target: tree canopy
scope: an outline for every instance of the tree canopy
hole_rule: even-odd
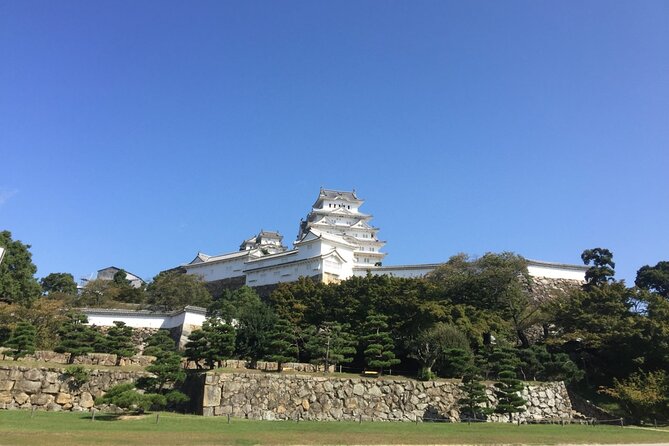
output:
[[[10,232],[5,230],[0,232],[0,245],[6,249],[5,255],[3,260],[0,264],[0,300],[9,303],[15,303],[23,305],[29,305],[37,299],[41,293],[41,288],[37,280],[34,276],[37,270],[36,266],[32,263],[32,255],[29,250],[31,246],[23,243],[17,240],[13,240]]]

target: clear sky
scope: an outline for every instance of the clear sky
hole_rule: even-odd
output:
[[[619,277],[632,281],[639,266],[669,259],[669,1],[656,1],[380,1],[55,1],[0,0],[0,227],[31,246],[40,278],[51,272],[71,272],[78,278],[113,264],[149,279],[161,270],[190,261],[198,251],[213,254],[236,250],[241,242],[261,229],[278,230],[291,242],[321,187],[358,191],[386,243],[386,265],[443,261],[453,254],[513,251],[533,259],[579,264],[583,248],[606,247],[614,252]]]

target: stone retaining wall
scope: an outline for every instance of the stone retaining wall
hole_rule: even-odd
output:
[[[102,395],[111,387],[117,384],[132,382],[141,376],[146,376],[146,372],[107,371],[103,370],[90,370],[88,381],[77,387],[73,378],[65,373],[65,369],[51,368],[33,368],[18,366],[0,366],[0,409],[30,409],[34,407],[42,410],[59,411],[63,410],[80,411],[91,409],[94,405],[94,398]]]
[[[27,355],[17,360],[18,365],[23,361],[44,362],[63,364],[69,364],[70,353],[58,353],[51,351],[37,351],[33,354]],[[99,353],[90,353],[88,354],[75,357],[73,364],[78,365],[87,365],[116,366],[117,356],[113,354]],[[155,356],[144,356],[138,355],[127,358],[121,358],[119,366],[139,366],[144,367],[150,364],[155,360]],[[0,348],[0,360],[14,360],[11,356],[5,353],[9,350],[5,348]]]
[[[460,415],[457,400],[463,396],[457,381],[435,381],[423,382],[406,379],[318,377],[306,375],[283,375],[268,373],[231,373],[207,372],[204,377],[201,413],[206,416],[227,415],[249,419],[318,420],[409,421],[433,420],[459,421]],[[523,392],[528,407],[519,416],[521,420],[540,420],[573,418],[571,403],[564,384],[560,382],[528,384]],[[492,415],[490,421],[508,421],[506,416]],[[494,405],[495,397],[490,385],[486,391]]]

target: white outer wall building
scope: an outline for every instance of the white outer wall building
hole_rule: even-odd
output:
[[[115,321],[119,321],[124,322],[128,327],[136,328],[170,329],[185,326],[201,326],[206,317],[206,309],[199,307],[188,306],[181,310],[170,312],[159,312],[139,311],[111,309],[86,308],[79,310],[88,316],[88,324],[103,327],[113,326]]]

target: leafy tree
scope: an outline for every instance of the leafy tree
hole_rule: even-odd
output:
[[[593,264],[586,272],[585,276],[586,284],[589,286],[599,285],[613,281],[615,264],[613,261],[613,255],[610,250],[603,248],[595,248],[593,249],[585,249],[581,255],[581,258],[585,265]]]
[[[36,330],[34,326],[28,322],[19,322],[16,327],[10,339],[5,345],[10,348],[10,354],[15,360],[28,354],[31,354],[35,352],[35,346]]]
[[[202,279],[195,275],[185,274],[174,272],[162,272],[156,276],[151,284],[147,288],[148,298],[148,302],[151,307],[170,310],[180,309],[189,305],[204,307],[208,307],[211,303],[211,295],[203,283]]]
[[[279,373],[283,370],[283,363],[287,362],[296,361],[298,352],[297,343],[297,337],[295,328],[289,320],[277,318],[269,337],[269,346],[270,352],[267,358],[271,361],[277,362],[277,369]]]
[[[170,335],[170,331],[161,329],[156,332],[147,339],[145,347],[143,351],[144,355],[154,356],[158,357],[166,353],[173,352],[176,350],[176,344]]]
[[[388,331],[387,316],[376,314],[371,314],[366,318],[365,329],[366,335],[361,338],[365,346],[364,355],[366,365],[373,369],[377,369],[381,375],[384,369],[400,363],[400,360],[395,357],[394,348],[394,343],[390,332]]]
[[[40,284],[43,292],[48,294],[55,293],[61,293],[71,295],[75,295],[77,292],[77,286],[72,274],[66,273],[52,273],[40,280]]]
[[[637,420],[661,418],[666,420],[669,415],[669,376],[665,370],[660,370],[648,373],[641,371],[633,373],[626,379],[622,380],[614,379],[613,387],[609,388],[604,388],[602,392],[616,398],[628,413]]]
[[[227,289],[211,303],[208,309],[208,315],[219,318],[228,323],[231,323],[239,318],[241,310],[249,305],[255,305],[260,299],[258,295],[253,288],[247,286],[243,286],[235,290],[231,290]]]
[[[527,269],[527,260],[515,254],[506,252],[499,254],[488,253],[475,260],[464,254],[454,256],[427,276],[427,280],[439,287],[444,296],[457,305],[471,306],[486,312],[491,312],[502,317],[496,320],[489,313],[484,316],[496,325],[499,331],[513,333],[515,338],[524,346],[529,346],[530,343],[526,333],[529,328],[543,321],[540,303],[531,297],[530,291],[532,282]],[[490,332],[483,335],[489,336]]]
[[[543,381],[559,381],[574,382],[579,380],[583,377],[583,373],[570,358],[566,353],[559,353],[549,352],[545,345],[534,345],[526,349],[518,349],[516,352],[520,362],[518,368],[520,372],[525,380]]]
[[[113,307],[118,298],[121,291],[119,287],[112,281],[100,279],[96,279],[86,282],[86,283],[81,291],[77,304],[81,306],[98,307]]]
[[[115,285],[122,288],[126,287],[130,287],[131,283],[131,281],[127,279],[127,273],[125,270],[121,269],[114,274],[112,281]]]
[[[653,291],[665,298],[669,299],[669,261],[660,261],[654,266],[645,265],[638,270],[635,282],[636,286]]]
[[[436,363],[438,369],[447,376],[461,376],[464,371],[473,359],[467,337],[455,326],[451,324],[438,323],[427,330],[420,332],[416,338],[411,341],[411,352],[409,356],[418,360],[421,365],[419,376],[425,379],[430,379],[433,375],[432,370]]]
[[[152,408],[162,408],[166,406],[167,402],[166,397],[163,395],[152,393],[141,393],[137,391],[133,383],[117,384],[111,388],[102,396],[95,399],[96,405],[105,404],[112,404],[118,407],[131,410],[136,413],[143,413]]]
[[[565,352],[578,359],[586,374],[586,378],[602,385],[610,385],[612,377],[621,378],[627,376],[638,368],[639,364],[644,362],[645,345],[642,321],[642,315],[633,311],[632,299],[635,295],[621,282],[588,286],[583,289],[572,290],[567,296],[555,300],[549,303],[548,310],[552,324],[556,328],[547,340],[550,345],[557,345]]]
[[[350,363],[354,354],[356,353],[356,347],[357,342],[349,331],[351,327],[347,324],[340,324],[336,322],[324,322],[320,327],[310,326],[306,333],[306,340],[305,347],[311,358],[311,362],[317,365],[322,364],[325,372],[329,372],[330,365],[334,365]]]
[[[0,325],[4,326],[10,329],[14,328],[18,322],[23,321],[31,323],[36,329],[37,333],[36,342],[36,348],[43,350],[53,350],[59,341],[58,335],[58,331],[66,321],[64,302],[59,300],[43,299],[38,299],[29,307],[16,304],[0,304]]]
[[[236,349],[240,357],[246,358],[250,363],[251,368],[257,368],[257,362],[269,353],[270,343],[270,334],[275,322],[275,316],[270,308],[258,299],[249,301],[240,311],[238,320]]]
[[[132,327],[127,326],[124,322],[118,321],[114,321],[114,327],[111,327],[108,331],[105,339],[106,349],[107,352],[117,355],[116,364],[118,366],[123,358],[131,357],[137,353],[137,350],[132,340],[133,331]]]
[[[481,383],[482,378],[477,372],[475,368],[471,368],[462,376],[462,384],[459,386],[465,396],[457,401],[461,407],[465,408],[465,413],[476,420],[484,419],[495,411],[489,405],[489,399],[486,393],[486,387]]]
[[[28,306],[38,298],[41,293],[41,289],[37,280],[33,277],[37,270],[36,266],[32,263],[32,256],[29,250],[30,246],[24,244],[18,240],[14,241],[9,231],[0,231],[0,246],[6,249],[5,255],[3,260],[0,264],[0,301]]]
[[[101,335],[94,329],[86,324],[88,321],[87,316],[81,313],[71,312],[67,316],[67,322],[59,329],[60,344],[55,347],[55,351],[61,353],[70,353],[69,362],[71,365],[77,356],[79,356],[96,351],[96,346],[100,346],[104,341]]]

